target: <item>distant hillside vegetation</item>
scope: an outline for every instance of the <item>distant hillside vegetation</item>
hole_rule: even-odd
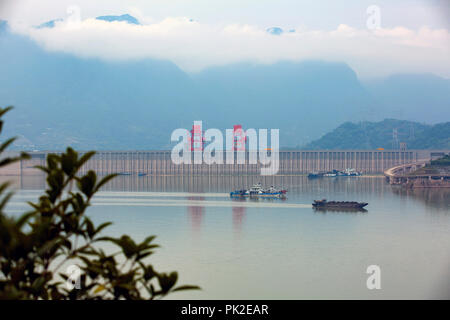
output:
[[[408,149],[450,149],[450,122],[428,125],[410,121],[390,119],[386,119],[379,122],[365,122],[355,123],[347,122],[316,140],[304,146],[303,149],[374,149],[379,148],[392,149],[394,144],[393,132],[396,128],[399,142],[406,142]]]

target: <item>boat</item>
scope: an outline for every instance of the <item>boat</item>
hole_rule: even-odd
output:
[[[311,205],[315,208],[328,208],[332,209],[336,208],[345,209],[359,209],[363,208],[369,204],[367,203],[351,201],[328,201],[325,199],[321,199],[323,200],[314,200],[314,203]]]
[[[326,173],[322,175],[325,177],[336,177],[337,175],[337,173],[333,172],[326,172]]]
[[[340,170],[335,170],[324,172],[312,172],[308,174],[308,178],[312,179],[313,178],[329,177],[346,176],[361,176],[363,172],[356,171],[356,170],[352,168],[348,168],[342,171]]]
[[[264,189],[261,184],[262,183],[258,183],[253,185],[250,189],[243,189],[237,190],[230,192],[230,197],[270,197],[275,198],[273,197],[281,198],[286,196],[287,190],[283,189],[278,189],[273,186],[269,187],[270,188]]]
[[[350,168],[348,168],[343,171],[341,171],[342,175],[345,176],[361,176],[362,174],[361,172],[354,170],[356,169]]]
[[[322,213],[329,212],[336,212],[355,213],[366,213],[369,211],[363,208],[350,208],[330,207],[313,207],[313,210],[319,212],[324,212]]]
[[[243,189],[241,190],[237,190],[230,192],[230,197],[243,197],[248,196],[247,191],[248,190]]]
[[[308,174],[308,178],[312,179],[314,178],[318,178],[323,176],[323,173],[315,172],[310,173]]]
[[[313,178],[330,177],[334,177],[338,176],[340,172],[337,170],[331,170],[333,171],[321,172],[312,172],[308,174],[308,178],[312,179]]]

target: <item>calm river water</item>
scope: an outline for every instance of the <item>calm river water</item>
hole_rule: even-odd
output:
[[[209,299],[380,299],[450,298],[450,190],[403,190],[390,187],[382,177],[343,177],[309,180],[305,177],[293,176],[260,178],[256,176],[225,177],[153,177],[121,176],[113,181],[95,200],[88,212],[95,222],[114,221],[108,232],[112,235],[128,234],[139,240],[153,234],[158,236],[157,241],[162,247],[151,259],[157,270],[165,271],[178,270],[180,275],[180,283],[201,285],[202,290],[174,294],[170,298]],[[27,177],[1,177],[14,181],[18,191],[8,206],[8,213],[17,214],[28,208],[25,201],[36,199],[44,187],[44,177],[31,176]],[[288,188],[287,200],[234,201],[229,198],[229,190],[243,188],[260,181],[267,186],[274,185]],[[334,200],[350,200],[368,202],[367,212],[316,212],[310,206],[314,198]],[[369,265],[378,265],[381,269],[381,290],[368,290],[366,284],[367,276],[366,270]]]

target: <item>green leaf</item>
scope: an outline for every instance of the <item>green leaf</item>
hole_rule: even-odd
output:
[[[172,292],[180,291],[185,290],[200,290],[202,289],[198,286],[194,285],[184,285],[177,287],[172,290]]]
[[[161,273],[157,275],[158,281],[160,286],[163,293],[168,293],[175,284],[178,278],[178,276],[177,272],[171,272],[171,273],[167,275],[166,273]]]
[[[157,272],[154,270],[152,265],[145,266],[143,263],[139,262],[139,264],[144,271],[143,278],[147,281],[151,280],[151,279],[157,275]]]
[[[91,158],[97,152],[93,151],[89,151],[82,155],[78,161],[77,167],[79,168]]]
[[[31,289],[36,293],[37,293],[43,289],[45,282],[46,282],[45,277],[41,276],[37,278],[36,278],[32,284]]]
[[[111,180],[117,176],[119,175],[117,174],[110,174],[106,176],[97,184],[97,185],[95,189],[95,193],[96,192],[104,185]]]
[[[11,192],[8,192],[3,198],[2,200],[1,198],[0,205],[0,212],[2,212],[5,206],[10,199],[13,195],[15,193]]]
[[[30,218],[36,215],[36,213],[34,210],[33,212],[29,212],[22,215],[16,222],[16,227],[19,229],[26,223],[28,222]]]
[[[60,161],[60,157],[56,154],[48,154],[47,157],[47,167],[49,171],[50,171],[54,170],[58,168],[58,164]]]
[[[94,226],[92,222],[89,218],[85,217],[85,221],[88,235],[90,239],[94,236],[95,232],[95,230]]]
[[[7,140],[0,145],[0,153],[4,151],[9,145],[13,143],[16,139],[14,136],[13,138],[11,138]]]
[[[102,230],[110,225],[112,225],[112,222],[107,222],[100,224],[95,231],[95,234],[97,234],[101,232]]]
[[[61,167],[65,174],[69,176],[73,176],[76,172],[78,168],[77,166],[78,164],[78,153],[73,150],[72,148],[68,147],[66,151],[66,152],[61,155]]]
[[[0,106],[0,118],[5,114],[14,108],[12,107],[14,106],[8,106],[4,108],[1,108]]]
[[[5,182],[1,184],[0,187],[0,194],[4,192],[11,184],[10,182]]]
[[[46,173],[49,173],[50,172],[50,168],[49,170],[48,168],[44,166],[37,165],[33,167],[35,168],[42,171]]]
[[[94,193],[94,188],[96,181],[97,177],[95,172],[91,170],[89,170],[87,174],[79,179],[77,183],[80,190],[83,193],[88,197],[90,198]]]

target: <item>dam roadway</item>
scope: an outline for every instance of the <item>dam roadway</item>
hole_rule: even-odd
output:
[[[450,152],[450,150],[281,150],[279,154],[279,168],[278,175],[296,175],[317,171],[342,170],[348,168],[353,168],[366,174],[382,174],[388,169],[400,165],[420,162],[439,157]],[[171,159],[171,150],[153,151],[98,151],[81,169],[81,174],[93,169],[100,174],[118,173],[123,174],[158,175],[249,175],[260,174],[261,164],[249,164],[249,152],[245,152],[245,164],[174,164]],[[44,165],[47,154],[52,153],[59,153],[54,151],[30,151],[31,159],[15,163],[1,170],[0,175],[35,175],[41,173],[33,166]],[[19,152],[5,152],[4,156],[13,156]]]
[[[386,170],[384,174],[390,185],[401,185],[413,188],[450,188],[450,175],[446,169],[444,172],[426,172],[428,171],[418,172],[418,170],[425,167],[430,164],[430,161],[421,160],[411,163],[397,165]]]

